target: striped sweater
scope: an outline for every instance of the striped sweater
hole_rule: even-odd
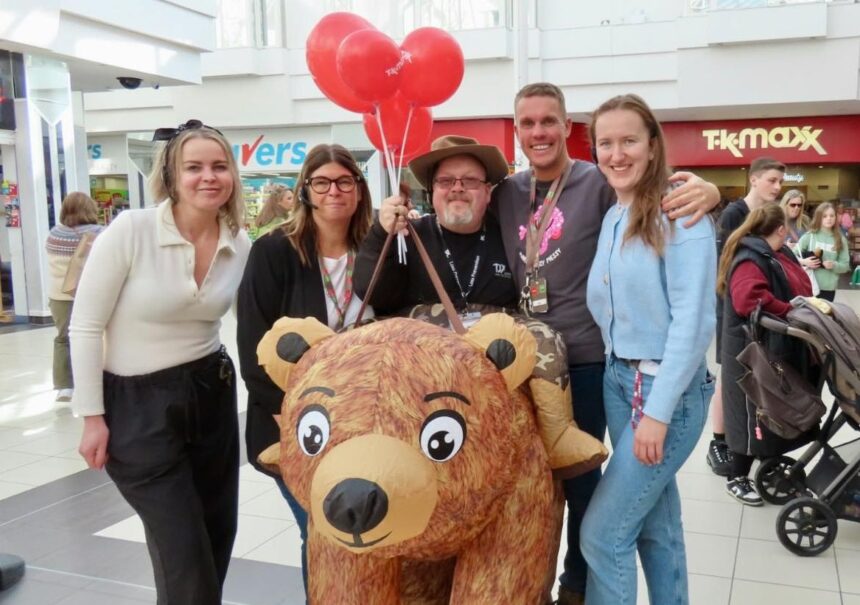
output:
[[[46,250],[48,254],[48,262],[50,273],[50,278],[48,295],[51,300],[72,300],[73,297],[62,292],[62,285],[69,267],[70,260],[84,233],[91,232],[98,234],[104,227],[96,224],[81,225],[74,227],[69,227],[59,224],[52,228],[46,242]]]

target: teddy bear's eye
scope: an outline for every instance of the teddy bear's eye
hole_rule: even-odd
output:
[[[300,416],[297,425],[297,437],[299,445],[303,452],[310,457],[315,456],[321,452],[329,441],[330,433],[330,423],[327,412],[323,406],[315,404],[307,407]]]
[[[420,434],[420,442],[421,448],[425,455],[433,461],[442,462],[449,460],[455,456],[462,447],[466,437],[466,425],[461,415],[451,410],[439,410],[430,415],[425,421]]]

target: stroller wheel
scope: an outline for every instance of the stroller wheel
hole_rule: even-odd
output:
[[[819,500],[808,497],[803,497],[791,501],[783,506],[778,515],[776,522],[776,529],[779,540],[789,551],[800,556],[814,556],[826,551],[835,540],[838,528],[837,519],[831,508]]]
[[[755,474],[755,487],[762,498],[768,503],[782,505],[797,497],[806,493],[804,482],[806,475],[804,469],[798,469],[792,478],[790,471],[797,461],[787,456],[780,456],[762,461]]]

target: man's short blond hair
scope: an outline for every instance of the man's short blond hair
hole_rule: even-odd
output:
[[[538,82],[526,85],[518,91],[515,97],[514,106],[514,114],[516,117],[516,109],[520,99],[538,96],[554,98],[558,102],[563,118],[567,120],[567,113],[564,94],[558,86],[547,82]]]

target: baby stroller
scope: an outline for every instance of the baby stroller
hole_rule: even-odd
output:
[[[834,447],[829,443],[845,424],[860,432],[860,321],[848,305],[798,297],[792,301],[793,308],[785,321],[766,315],[758,316],[758,325],[767,330],[802,340],[813,351],[821,365],[821,374],[817,394],[825,382],[835,398],[815,439],[797,460],[785,455],[763,461],[756,472],[755,483],[762,498],[768,502],[782,505],[776,521],[776,529],[779,540],[792,553],[802,556],[814,556],[826,551],[833,543],[837,534],[837,519],[860,522],[860,438]],[[820,453],[820,458],[807,473],[808,468]]]

